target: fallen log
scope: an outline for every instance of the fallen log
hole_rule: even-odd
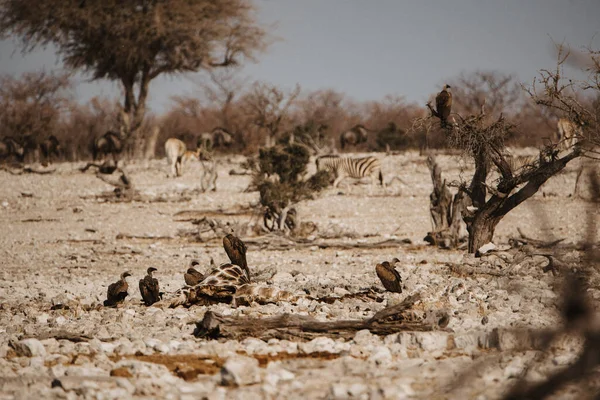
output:
[[[524,234],[520,227],[517,227],[517,230],[521,238],[510,238],[514,241],[519,242],[526,245],[529,244],[535,247],[540,248],[552,248],[561,242],[565,240],[565,238],[550,241],[546,241],[532,238]]]
[[[295,241],[288,238],[284,238],[286,239],[273,241],[269,240],[257,240],[249,239],[243,240],[249,245],[257,246],[261,249],[276,250],[284,250],[292,248],[309,248],[314,246],[323,249],[331,248],[336,249],[353,249],[357,248],[370,249],[387,248],[400,246],[410,244],[406,239],[387,239],[382,241],[370,243],[350,242],[342,242],[306,241]]]
[[[216,339],[221,338],[239,340],[250,337],[266,340],[274,338],[282,340],[309,340],[323,336],[338,338],[351,339],[358,331],[367,329],[372,333],[378,335],[387,335],[403,331],[421,331],[444,330],[434,323],[426,323],[419,321],[408,321],[403,318],[401,313],[406,310],[420,298],[418,294],[408,298],[400,304],[384,309],[371,318],[360,320],[321,321],[309,316],[301,315],[283,314],[267,318],[254,318],[226,316],[210,311],[206,312],[202,321],[198,322],[194,333],[196,337]],[[399,318],[387,320],[393,316]]]

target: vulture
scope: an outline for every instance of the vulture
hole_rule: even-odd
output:
[[[231,234],[229,234],[223,238],[223,245],[226,252],[232,264],[236,265],[242,268],[246,273],[248,280],[250,280],[250,274],[246,259],[246,254],[247,248],[245,244],[238,238]]]
[[[159,301],[160,300],[159,285],[158,280],[152,277],[153,272],[157,271],[157,269],[153,267],[147,268],[147,275],[139,281],[139,288],[145,305],[149,306]]]
[[[450,115],[451,111],[452,101],[451,87],[446,84],[443,89],[436,97],[436,110],[439,117],[444,128],[449,127],[447,120]]]
[[[127,276],[128,277],[132,275],[126,271],[120,275],[120,280],[116,282],[109,285],[107,293],[107,300],[104,301],[104,306],[113,307],[120,303],[122,303],[128,294],[128,284],[126,281]]]
[[[186,285],[190,286],[194,286],[201,282],[205,277],[203,274],[196,270],[193,266],[198,265],[198,263],[196,262],[192,262],[192,266],[193,267],[188,268],[188,269],[184,275],[184,278]]]
[[[376,273],[386,290],[397,293],[402,293],[401,282],[402,284],[401,276],[393,266],[387,261],[381,263],[376,265]],[[394,264],[399,261],[396,257],[392,260],[392,264]]]

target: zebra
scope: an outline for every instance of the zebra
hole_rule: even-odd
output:
[[[123,149],[124,142],[122,138],[117,132],[111,131],[107,131],[105,134],[95,139],[92,145],[92,150],[93,160],[96,161],[99,157],[103,157],[111,153],[115,162],[117,161],[117,154],[120,154]]]
[[[316,166],[318,171],[325,170],[333,172],[336,177],[333,184],[334,189],[338,186],[341,181],[348,177],[358,179],[370,177],[371,179],[374,186],[378,178],[381,185],[384,186],[383,177],[381,169],[381,164],[378,158],[371,156],[360,158],[341,157],[336,155],[326,155],[316,158]]]
[[[167,158],[167,160],[171,170],[171,176],[174,177],[181,176],[183,171],[182,170],[183,165],[187,164],[189,160],[193,159],[200,160],[200,156],[202,151],[201,147],[195,150],[197,151],[188,151],[184,142],[175,138],[169,138],[165,143],[165,151]]]
[[[368,137],[368,130],[363,125],[359,124],[353,127],[349,130],[345,131],[340,134],[340,142],[342,151],[346,145],[355,145],[366,142]]]

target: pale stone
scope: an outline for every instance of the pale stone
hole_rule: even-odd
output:
[[[46,356],[46,350],[43,344],[37,339],[33,338],[24,339],[17,342],[13,342],[12,346],[17,354],[17,355],[27,357],[34,357],[39,356],[43,357]]]
[[[261,375],[257,359],[248,357],[239,356],[228,359],[221,369],[221,384],[225,386],[243,386],[258,383],[261,381]]]

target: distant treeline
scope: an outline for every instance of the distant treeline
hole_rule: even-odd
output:
[[[190,148],[196,148],[201,135],[219,126],[231,133],[234,139],[231,145],[214,149],[221,152],[250,154],[269,141],[273,142],[287,138],[294,132],[319,129],[318,139],[328,146],[334,146],[340,151],[340,134],[359,124],[367,129],[367,140],[345,147],[343,151],[376,151],[433,148],[447,147],[445,131],[436,125],[428,132],[412,129],[412,120],[430,113],[425,106],[408,102],[401,96],[388,96],[378,101],[359,102],[335,90],[304,92],[299,89],[286,91],[266,83],[243,85],[232,81],[231,75],[222,79],[213,76],[213,80],[201,86],[201,97],[181,96],[172,98],[172,107],[162,115],[148,114],[142,127],[129,138],[122,157],[163,157],[163,142],[170,137],[181,138]],[[73,97],[72,84],[68,76],[43,73],[25,73],[17,78],[7,76],[0,78],[0,137],[12,137],[17,140],[40,142],[53,134],[61,143],[61,159],[71,161],[86,160],[92,158],[92,142],[108,130],[119,132],[120,122],[120,108],[117,99],[95,98],[84,104],[78,103]],[[453,112],[466,115],[480,109],[484,103],[489,116],[501,113],[517,127],[510,139],[512,146],[540,146],[547,139],[554,137],[557,116],[531,103],[512,76],[491,72],[476,72],[447,81],[452,85],[454,99]],[[154,127],[158,127],[160,132],[157,140],[150,135]]]

